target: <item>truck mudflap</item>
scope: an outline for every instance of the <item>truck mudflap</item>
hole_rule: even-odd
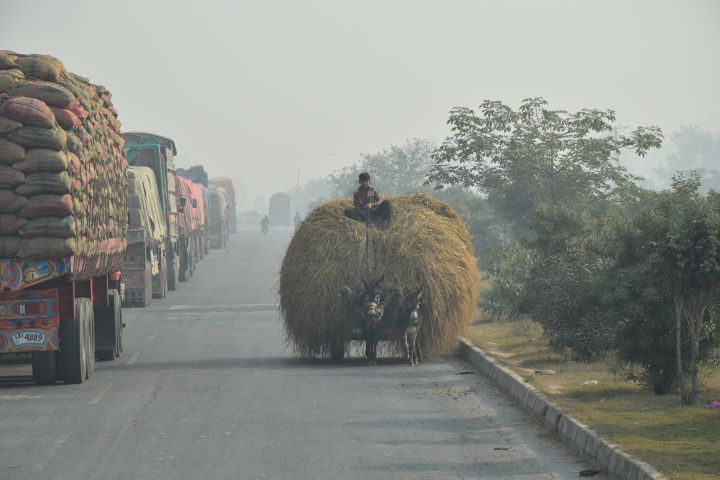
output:
[[[0,293],[0,353],[23,353],[37,351],[59,350],[59,337],[58,333],[59,323],[58,292],[55,288],[46,290],[35,290],[7,293]]]

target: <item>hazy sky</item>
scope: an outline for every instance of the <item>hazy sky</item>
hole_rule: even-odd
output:
[[[720,0],[591,1],[572,0],[462,1],[229,1],[205,0],[188,5],[167,1],[1,0],[0,47],[24,53],[49,53],[63,60],[67,68],[111,89],[124,130],[147,130],[173,137],[178,145],[181,166],[203,163],[212,175],[242,177],[251,197],[289,188],[300,170],[303,181],[354,162],[360,152],[373,152],[415,136],[440,141],[447,135],[446,116],[452,106],[476,106],[484,99],[500,99],[515,106],[524,97],[545,96],[554,108],[573,110],[585,107],[614,108],[620,124],[632,126],[656,124],[669,134],[683,125],[698,125],[720,113]],[[720,123],[711,121],[708,128],[720,130]]]

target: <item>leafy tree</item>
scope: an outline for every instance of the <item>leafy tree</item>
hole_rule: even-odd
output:
[[[417,138],[406,142],[403,146],[393,145],[377,153],[369,154],[361,154],[360,160],[351,166],[342,168],[330,174],[330,183],[336,195],[350,195],[357,187],[359,173],[366,171],[371,175],[373,184],[384,194],[397,195],[421,190],[423,182],[433,163],[431,156],[435,146],[428,141]]]
[[[529,217],[539,203],[548,203],[553,207],[566,202],[587,202],[600,198],[606,198],[633,190],[635,177],[611,158],[622,149],[631,148],[641,157],[651,148],[660,147],[662,135],[658,127],[638,127],[631,135],[616,137],[611,133],[615,115],[611,110],[584,109],[575,113],[548,109],[546,100],[540,98],[527,98],[516,111],[499,101],[486,101],[481,104],[479,116],[473,109],[462,107],[453,109],[448,120],[452,133],[432,156],[435,162],[426,181],[440,189],[447,185],[462,185],[476,188],[488,194],[501,213],[510,221],[521,221]]]
[[[718,162],[720,158],[720,134],[710,132],[695,128],[684,128],[671,136],[677,150],[667,157],[667,167],[658,169],[658,172],[666,178],[670,178],[673,173],[679,171],[696,170],[702,179],[701,192],[705,193],[711,189],[720,190],[720,166]]]
[[[696,171],[687,176],[679,175],[673,177],[672,189],[659,194],[657,202],[639,214],[633,222],[634,233],[626,244],[623,256],[639,258],[653,284],[661,296],[672,301],[675,332],[676,374],[683,402],[692,405],[697,402],[700,387],[698,374],[701,357],[701,346],[708,333],[717,329],[715,309],[718,303],[720,288],[720,194],[713,191],[704,196],[699,193],[700,179]],[[683,331],[687,332],[690,347],[688,352],[683,347]]]

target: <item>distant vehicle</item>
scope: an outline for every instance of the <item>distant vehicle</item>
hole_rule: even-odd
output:
[[[177,196],[176,187],[176,176],[174,164],[174,157],[177,153],[176,146],[173,140],[156,134],[141,132],[126,132],[122,134],[125,141],[125,152],[128,163],[132,166],[142,166],[150,168],[154,171],[168,232],[165,251],[165,258],[160,261],[159,272],[153,276],[153,297],[158,298],[163,298],[167,290],[175,290],[177,286],[178,275],[180,269],[179,260]]]
[[[269,231],[269,219],[267,215],[265,215],[261,220],[260,225],[261,223],[261,232],[266,235]]]
[[[236,195],[233,181],[227,177],[214,177],[209,180],[209,184],[218,186],[224,188],[227,202],[227,220],[229,233],[237,233],[237,214]]]
[[[225,195],[225,190],[221,187],[211,186],[208,193],[210,206],[209,210],[208,227],[209,239],[210,247],[216,249],[224,248],[227,244],[229,239],[229,234],[227,224],[227,201]]]
[[[269,203],[269,212],[268,214],[271,226],[283,226],[287,227],[290,226],[291,218],[291,202],[289,196],[284,193],[276,193],[271,196]]]

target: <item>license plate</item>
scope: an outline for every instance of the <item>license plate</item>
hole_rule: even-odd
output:
[[[11,337],[11,342],[15,348],[34,347],[43,347],[47,340],[48,334],[44,332],[32,330],[24,330],[13,333]]]

